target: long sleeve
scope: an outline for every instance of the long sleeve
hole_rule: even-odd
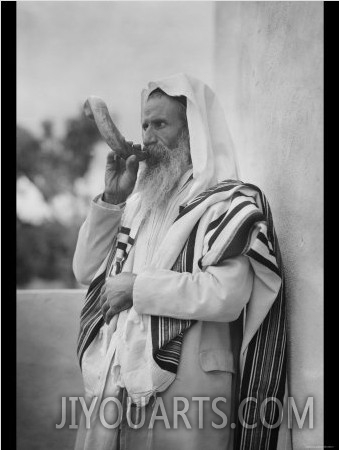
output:
[[[98,269],[105,258],[107,254],[119,227],[123,210],[124,204],[116,205],[111,205],[104,202],[97,196],[91,203],[89,213],[85,221],[82,225],[79,232],[77,243],[73,260],[73,271],[76,278],[81,284],[89,285]]]
[[[247,257],[239,256],[227,260],[216,266],[210,266],[203,272],[199,272],[194,275],[186,272],[180,273],[169,270],[146,270],[137,275],[133,291],[133,301],[135,310],[140,314],[148,314],[183,319],[192,319],[206,321],[229,322],[236,320],[250,297],[253,281],[253,271]]]

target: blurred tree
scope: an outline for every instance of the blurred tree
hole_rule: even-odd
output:
[[[43,136],[45,140],[53,138],[54,135],[53,130],[53,123],[52,121],[47,119],[42,122],[43,134]]]
[[[40,156],[41,151],[40,144],[39,140],[32,135],[29,131],[20,126],[17,126],[17,134],[16,138],[17,152],[17,178],[25,174],[32,182],[35,175],[39,173],[39,169],[36,163]]]
[[[46,201],[50,203],[54,196],[68,192],[73,192],[74,182],[79,178],[84,176],[88,169],[95,143],[101,139],[95,124],[80,113],[77,116],[67,121],[64,136],[60,139],[54,136],[52,121],[46,120],[42,123],[43,135],[41,139],[34,137],[32,133],[20,126],[17,126],[17,177],[26,176],[35,184],[42,193]],[[79,227],[82,220],[78,215],[74,214],[73,222],[66,226],[56,219],[47,221],[39,225],[34,225],[17,219],[17,285],[22,288],[34,279],[55,280],[62,280],[63,285],[71,288],[77,285],[72,270],[72,259],[74,251]]]
[[[26,175],[40,189],[46,200],[50,200],[54,196],[61,192],[67,191],[72,193],[74,181],[78,178],[84,176],[88,169],[92,154],[93,147],[101,138],[96,126],[92,121],[88,119],[80,112],[76,117],[68,120],[66,124],[66,129],[65,136],[60,139],[56,138],[53,133],[53,123],[47,119],[42,123],[43,133],[43,137],[39,140],[28,131],[21,126],[17,126],[17,177],[21,175]]]
[[[66,131],[64,139],[61,140],[66,153],[69,164],[69,174],[73,181],[77,178],[84,176],[88,168],[94,144],[98,142],[101,138],[95,123],[84,116],[84,115],[81,111],[76,118],[69,119],[66,124]]]
[[[33,279],[38,278],[46,280],[62,280],[63,284],[70,288],[75,287],[77,283],[72,272],[72,259],[76,242],[78,229],[78,226],[66,227],[56,221],[46,222],[38,226],[23,222],[17,219],[17,283],[18,287],[23,287]]]

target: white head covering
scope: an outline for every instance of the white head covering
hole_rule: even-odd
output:
[[[210,87],[201,81],[183,73],[180,73],[148,84],[148,89],[142,90],[142,109],[145,104],[149,95],[154,89],[159,88],[171,96],[187,96],[187,117],[190,140],[191,155],[193,167],[193,183],[187,199],[188,201],[212,185],[227,179],[238,179],[238,166],[234,152],[231,138],[221,105]]]

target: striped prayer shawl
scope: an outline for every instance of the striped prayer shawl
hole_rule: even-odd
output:
[[[273,224],[272,215],[266,198],[258,187],[235,180],[227,180],[206,190],[182,208],[175,222],[179,223],[189,215],[195,217],[189,236],[183,247],[178,252],[178,256],[172,270],[180,272],[193,272],[194,245],[200,218],[210,205],[226,200],[223,212],[209,224],[205,233],[203,254],[198,261],[199,268],[215,265],[229,258],[244,254],[249,258],[255,273],[257,269],[265,269],[268,277],[273,274],[281,279],[281,287],[275,299],[268,307],[267,314],[258,326],[247,347],[241,351],[241,364],[238,402],[243,404],[243,422],[238,421],[236,429],[235,448],[243,450],[276,449],[279,427],[271,428],[263,425],[263,417],[260,417],[260,407],[265,399],[267,403],[264,418],[269,425],[276,423],[279,416],[279,409],[275,399],[283,403],[286,374],[286,334],[283,271],[279,247]],[[159,367],[173,374],[177,373],[184,333],[196,321],[151,316],[152,350],[153,359]],[[80,364],[83,353],[93,339],[103,323],[100,308],[100,290],[110,269],[95,278],[89,288],[81,315],[78,353]],[[115,273],[119,273],[133,243],[133,238],[128,237],[130,229],[124,226],[118,235],[117,242],[112,248],[108,261],[107,268],[115,264]],[[201,209],[201,216],[196,220],[195,212]],[[255,427],[248,426],[256,423]],[[269,397],[275,400],[268,401]]]
[[[182,344],[185,330],[186,330],[197,321],[191,320],[181,320],[167,317],[151,316],[152,339],[153,351],[153,357],[157,364],[163,369],[176,374],[179,364]],[[199,222],[194,227],[185,245],[173,267],[172,270],[179,272],[193,272],[193,266],[194,248],[197,229]]]
[[[90,285],[86,295],[85,301],[80,316],[80,327],[77,345],[77,352],[80,368],[82,360],[83,354],[95,337],[104,323],[104,319],[102,315],[100,303],[100,292],[105,283],[107,277],[111,274],[117,274],[121,272],[123,264],[127,257],[130,250],[134,243],[134,239],[129,236],[130,229],[121,225],[117,236],[114,240],[109,254],[107,260],[106,268],[94,278]]]

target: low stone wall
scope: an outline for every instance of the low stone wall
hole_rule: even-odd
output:
[[[61,423],[61,411],[62,397],[82,396],[82,384],[81,375],[76,356],[76,342],[79,325],[79,316],[85,293],[83,290],[33,290],[31,291],[18,291],[17,296],[17,450],[64,450],[73,449],[77,430],[68,428],[71,422],[69,411],[67,415],[68,419],[64,428],[58,430],[55,425]]]

